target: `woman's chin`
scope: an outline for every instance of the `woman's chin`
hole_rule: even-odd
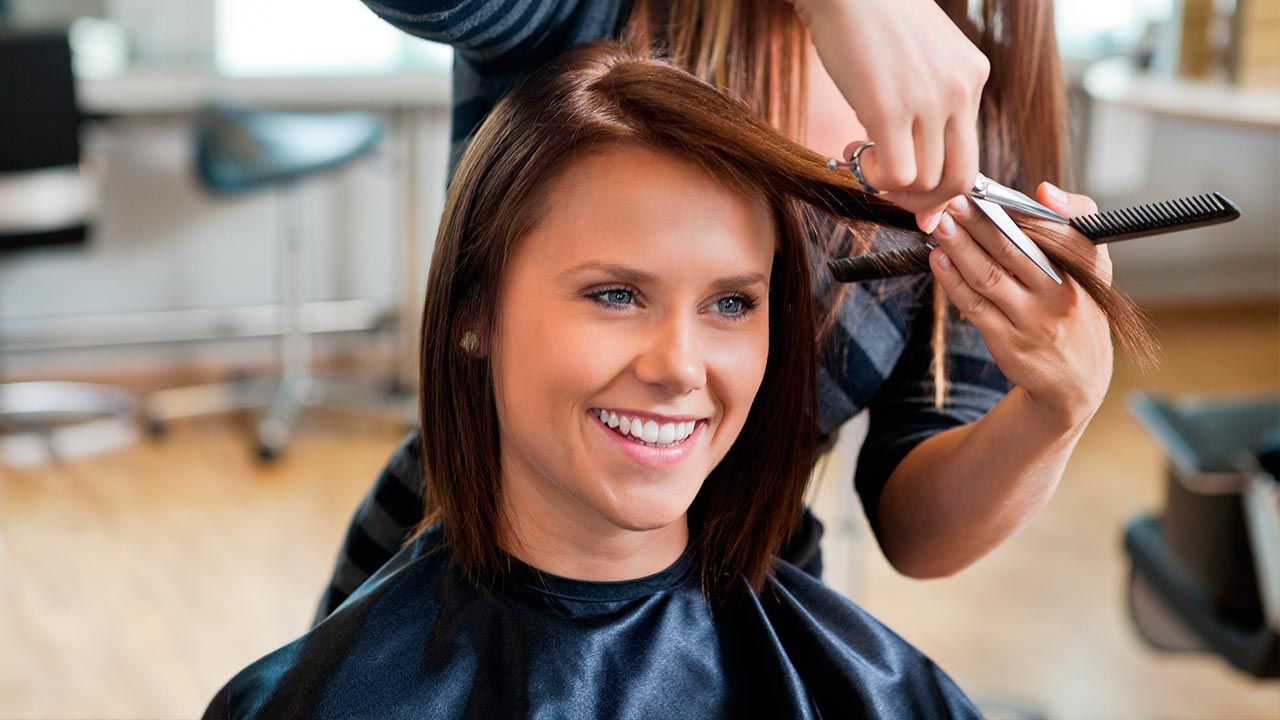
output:
[[[690,504],[671,502],[671,498],[662,498],[657,501],[638,499],[623,506],[612,507],[601,513],[610,523],[619,528],[636,532],[644,532],[660,530],[682,522]]]

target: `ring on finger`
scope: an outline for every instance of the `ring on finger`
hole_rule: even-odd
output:
[[[848,167],[852,174],[865,193],[875,196],[884,196],[890,191],[877,189],[866,180],[861,167],[860,160],[862,153],[867,149],[875,147],[876,143],[872,141],[868,141],[859,145],[853,152],[848,162],[842,162],[832,158],[828,159],[826,164],[829,169],[833,170],[839,167]]]

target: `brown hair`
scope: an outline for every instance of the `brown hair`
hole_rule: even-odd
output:
[[[706,480],[691,509],[704,590],[715,599],[744,577],[759,589],[775,555],[795,525],[813,464],[816,401],[815,310],[810,283],[814,267],[803,216],[814,209],[857,229],[893,228],[919,240],[912,216],[880,199],[864,195],[847,173],[828,171],[821,156],[775,130],[743,104],[683,71],[629,46],[606,42],[571,50],[521,82],[495,108],[479,129],[461,159],[447,199],[431,266],[421,332],[421,431],[427,480],[426,526],[440,521],[456,562],[468,575],[483,576],[501,569],[500,441],[491,364],[486,353],[475,353],[468,332],[477,333],[483,346],[497,321],[499,289],[512,247],[538,223],[545,194],[558,174],[583,155],[611,143],[629,143],[692,161],[732,188],[763,199],[774,218],[777,245],[770,290],[770,349],[763,380],[739,438]],[[1060,243],[1033,225],[1027,231],[1064,272],[1078,279],[1091,280],[1093,270],[1059,251]],[[1084,285],[1114,320],[1129,306],[1096,279]],[[455,428],[471,428],[467,442],[459,442]]]
[[[983,91],[979,121],[980,165],[987,176],[1029,193],[1041,180],[1063,185],[1066,159],[1066,96],[1054,29],[1052,0],[935,0],[938,5],[989,60],[992,70]],[[743,2],[739,0],[636,0],[622,37],[660,52],[678,66],[742,99],[755,113],[796,138],[803,123],[806,68],[806,32],[790,0]],[[933,371],[935,378],[935,406],[942,407],[946,396],[946,326],[950,319],[943,289],[934,286]],[[871,233],[825,232],[823,251],[827,256],[865,251],[889,238]],[[818,329],[823,334],[834,325],[849,288],[834,283],[822,304],[828,310]],[[1124,343],[1144,367],[1153,364],[1152,349]],[[1131,308],[1132,321],[1144,326],[1139,335],[1149,335],[1144,319]]]

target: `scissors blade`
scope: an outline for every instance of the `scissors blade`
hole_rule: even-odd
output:
[[[1006,237],[1025,254],[1043,271],[1058,284],[1062,284],[1062,280],[1052,267],[1047,257],[1035,244],[1016,224],[1004,209],[999,205],[991,201],[978,198],[971,198],[974,203],[987,217],[991,219]]]
[[[1069,224],[1068,219],[1039,203],[1023,193],[1003,185],[979,173],[973,190],[969,193],[971,197],[991,201],[1003,207],[1040,218],[1063,224]]]

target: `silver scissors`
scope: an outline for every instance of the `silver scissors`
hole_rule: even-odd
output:
[[[1032,260],[1036,265],[1058,284],[1062,284],[1062,280],[1053,268],[1045,255],[1031,239],[1022,231],[1005,210],[1007,208],[1032,216],[1063,224],[1070,224],[1066,218],[1022,193],[992,180],[979,173],[974,186],[967,194],[980,211],[990,219],[1010,241]]]
[[[967,194],[982,213],[990,219],[1004,235],[1057,284],[1062,284],[1062,279],[1056,272],[1043,252],[1018,226],[1006,211],[1006,209],[1063,224],[1070,224],[1066,218],[1022,193],[999,183],[979,173],[973,187]],[[864,150],[874,146],[875,142],[866,142],[856,148],[847,162],[832,158],[827,161],[827,168],[847,167],[864,190],[870,194],[880,196],[889,192],[876,189],[866,182],[860,167],[860,156]]]

